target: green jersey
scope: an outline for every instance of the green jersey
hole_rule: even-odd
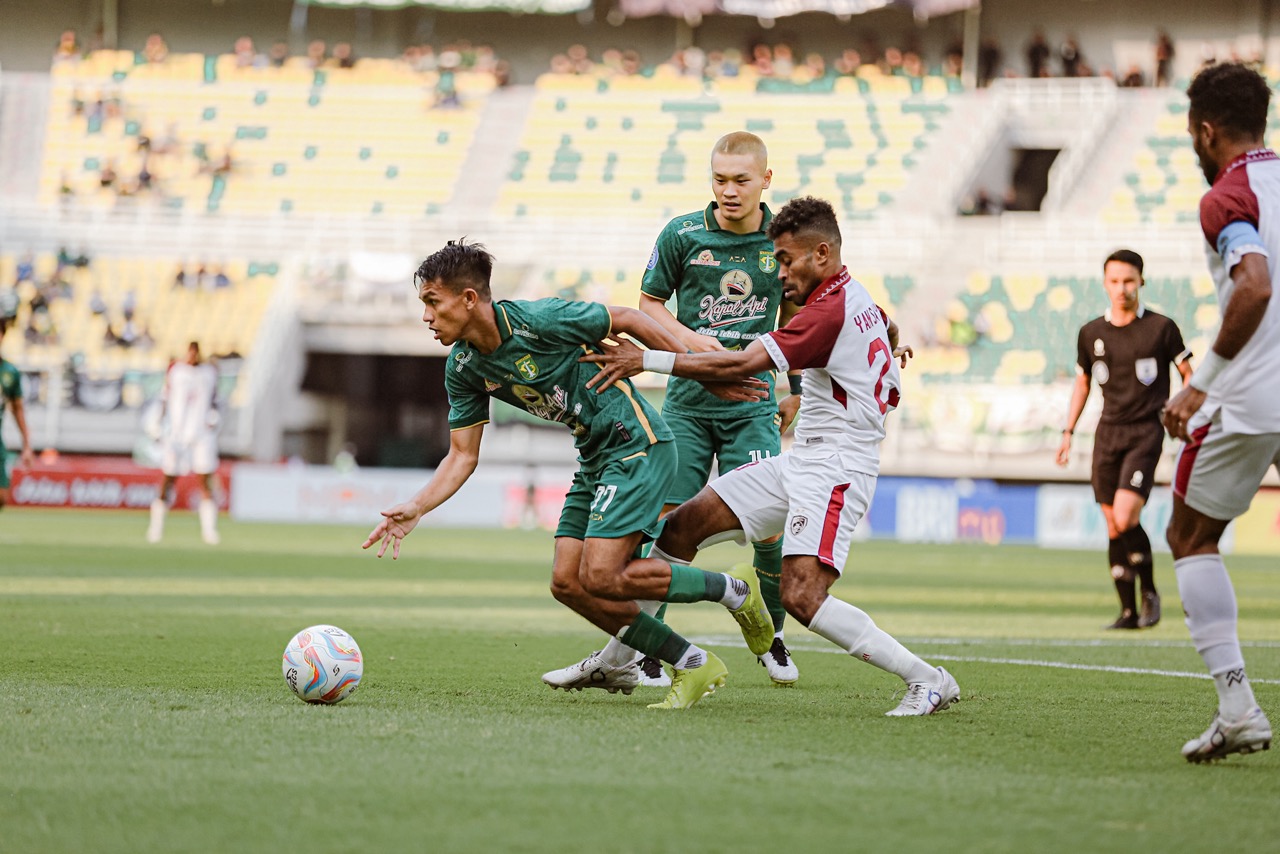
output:
[[[489,399],[493,397],[548,421],[565,423],[573,433],[583,469],[595,470],[614,460],[645,451],[650,445],[673,438],[668,427],[628,381],[619,382],[600,394],[584,384],[602,369],[597,365],[577,361],[586,352],[600,352],[599,342],[609,334],[612,324],[608,308],[598,303],[569,302],[556,298],[531,301],[496,301],[493,306],[502,342],[493,353],[484,354],[463,340],[453,345],[446,368],[445,384],[450,403],[449,422],[451,430],[465,429],[489,421]]]
[[[22,396],[21,376],[15,365],[0,358],[0,422],[1,424],[6,407],[10,402],[20,400]]]
[[[705,210],[672,219],[658,237],[642,281],[641,292],[664,301],[676,295],[676,317],[686,328],[717,338],[726,349],[737,350],[775,328],[782,294],[772,242],[764,233],[773,214],[764,204],[760,230],[744,235],[721,229],[715,217],[716,202],[712,202]],[[714,396],[696,381],[675,377],[669,379],[663,411],[690,416],[748,415],[777,409],[772,396],[774,375],[771,370],[757,376],[770,384],[770,397],[763,401],[749,403],[725,401]]]

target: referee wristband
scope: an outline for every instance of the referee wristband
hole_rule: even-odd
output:
[[[1232,360],[1223,358],[1210,348],[1202,363],[1195,369],[1189,381],[1190,386],[1202,392],[1207,393],[1210,387],[1220,373],[1231,364]]]
[[[665,374],[671,374],[673,370],[677,353],[665,351],[646,350],[642,356],[642,367],[647,371]]]
[[[801,394],[802,390],[802,375],[794,374],[788,376],[789,388],[791,394],[796,395]]]

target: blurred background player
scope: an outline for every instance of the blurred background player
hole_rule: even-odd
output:
[[[772,179],[765,143],[755,134],[735,131],[718,139],[710,157],[713,200],[705,209],[674,217],[659,234],[642,281],[639,307],[692,352],[738,350],[778,326],[780,306],[784,323],[796,310],[782,300],[772,245],[765,232],[773,214],[760,198]],[[788,428],[799,407],[799,374],[794,375],[790,396],[775,404],[772,392],[773,370],[763,371],[758,378],[770,385],[769,398],[748,403],[719,399],[695,381],[673,376],[668,383],[661,414],[675,436],[680,463],[678,476],[664,502],[664,515],[694,496],[707,483],[714,463],[720,474],[781,453],[780,432]],[[794,685],[799,674],[782,637],[785,614],[779,591],[782,556],[781,536],[754,543],[754,568],[776,629],[772,648],[758,659],[777,685]],[[648,685],[663,685],[666,679],[655,659],[640,661]],[[546,679],[571,678],[577,665],[547,674]],[[677,313],[673,316],[666,303],[674,294]]]
[[[21,375],[15,365],[6,361],[0,356],[0,427],[2,427],[5,409],[11,410],[18,428],[22,443],[19,463],[25,468],[34,465],[35,456],[31,444],[25,413],[22,390]],[[8,503],[10,482],[8,454],[0,441],[0,509]],[[2,345],[7,326],[6,321],[0,319],[0,345]]]
[[[605,364],[608,377],[631,377],[642,368],[705,381],[742,379],[769,370],[803,369],[804,392],[795,444],[786,452],[724,474],[670,514],[652,554],[674,566],[693,559],[702,545],[732,536],[754,541],[786,531],[781,591],[788,613],[857,659],[899,676],[906,684],[905,696],[889,716],[930,715],[960,700],[958,682],[944,669],[930,665],[877,626],[866,612],[828,593],[846,563],[855,529],[870,505],[878,478],[886,415],[899,401],[900,373],[896,357],[910,355],[909,348],[898,349],[897,329],[861,284],[851,278],[841,259],[841,235],[833,208],[825,201],[806,196],[787,203],[769,225],[785,299],[804,307],[785,328],[763,335],[742,351],[692,354],[642,352],[628,344],[585,359]]]
[[[1104,262],[1104,284],[1110,305],[1104,314],[1081,327],[1078,337],[1078,372],[1072,392],[1067,420],[1056,459],[1062,467],[1069,462],[1073,434],[1091,390],[1091,381],[1096,379],[1103,393],[1103,405],[1092,456],[1092,487],[1107,524],[1109,542],[1108,561],[1121,606],[1120,615],[1107,629],[1134,629],[1155,626],[1161,618],[1160,600],[1154,580],[1154,565],[1150,539],[1140,523],[1140,515],[1152,489],[1155,469],[1162,451],[1164,435],[1159,413],[1169,398],[1170,385],[1169,364],[1175,364],[1185,383],[1191,372],[1189,354],[1176,322],[1143,306],[1138,294],[1144,283],[1142,256],[1123,248],[1111,254]],[[1135,575],[1141,587],[1141,614],[1135,594]]]
[[[1280,158],[1263,144],[1271,92],[1266,81],[1251,68],[1235,63],[1207,67],[1194,78],[1189,88],[1188,128],[1203,173],[1211,188],[1200,201],[1200,220],[1223,319],[1213,345],[1182,391],[1169,402],[1163,419],[1170,434],[1186,441],[1175,466],[1173,515],[1167,532],[1189,633],[1215,682],[1220,702],[1210,728],[1181,748],[1188,761],[1201,762],[1270,748],[1271,723],[1258,705],[1246,674],[1237,628],[1239,606],[1218,547],[1229,521],[1246,513],[1267,471],[1280,464],[1280,301],[1274,297],[1280,249]]]
[[[189,474],[198,475],[201,497],[197,509],[203,540],[210,545],[220,542],[216,524],[217,508],[213,492],[212,478],[218,466],[217,431],[219,416],[217,405],[218,372],[214,365],[202,360],[198,341],[189,343],[185,360],[173,362],[168,371],[162,395],[159,421],[161,431],[163,480],[160,495],[151,504],[150,524],[147,533],[147,542],[158,543],[162,539],[166,514],[175,499],[176,478]]]

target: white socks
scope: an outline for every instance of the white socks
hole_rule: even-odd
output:
[[[936,678],[937,671],[876,625],[869,615],[852,605],[829,595],[810,622],[809,629],[832,642],[855,657],[898,676],[908,683],[927,682]]]
[[[1234,722],[1241,719],[1256,707],[1256,700],[1245,673],[1244,662],[1237,634],[1237,605],[1233,588],[1220,554],[1203,554],[1177,559],[1174,565],[1188,628],[1196,649],[1206,663],[1219,694],[1219,712],[1223,719]]]
[[[627,645],[614,635],[608,642],[600,654],[603,661],[613,667],[621,667],[640,657],[644,657],[641,653]],[[641,611],[651,616],[655,615],[663,603],[651,600],[635,600]]]
[[[705,651],[695,645],[691,644],[681,658],[673,664],[674,669],[683,670],[699,667],[706,663],[707,655]]]
[[[202,530],[202,537],[206,543],[217,544],[219,539],[216,528],[217,506],[213,499],[201,498],[197,510]]]
[[[750,592],[750,588],[741,580],[723,573],[726,581],[726,589],[724,594],[718,602],[730,610],[734,610],[742,606]]]
[[[147,533],[147,542],[156,543],[161,542],[168,507],[163,498],[155,498],[150,505],[150,521]]]

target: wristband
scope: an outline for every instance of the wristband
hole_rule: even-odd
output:
[[[674,368],[676,353],[665,351],[646,350],[642,356],[642,366],[644,370],[665,374],[671,374]]]
[[[1188,385],[1202,392],[1207,393],[1210,387],[1219,374],[1231,364],[1232,360],[1223,358],[1213,350],[1210,349],[1201,365],[1196,368],[1188,381]]]
[[[1073,435],[1073,430],[1071,429],[1063,429],[1062,433],[1065,435]]]
[[[789,374],[788,377],[790,393],[794,395],[801,394],[802,390],[802,375],[796,374]]]

